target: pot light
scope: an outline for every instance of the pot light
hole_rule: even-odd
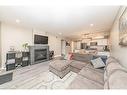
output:
[[[94,24],[90,24],[91,27],[95,25]]]
[[[18,19],[16,19],[16,23],[20,23],[20,20]]]
[[[59,33],[59,35],[62,35],[62,33]]]

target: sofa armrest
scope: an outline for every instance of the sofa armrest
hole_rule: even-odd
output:
[[[7,82],[11,81],[13,76],[13,72],[4,72],[6,73],[1,73],[0,76],[0,85]]]

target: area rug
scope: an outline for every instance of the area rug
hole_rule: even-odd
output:
[[[48,69],[49,67],[49,63],[51,62],[44,62],[41,64],[42,63],[38,64],[29,66],[27,66],[23,68],[17,69],[13,71],[13,77],[12,81],[5,83],[1,85],[0,84],[0,89],[66,89],[75,78],[77,75],[78,74],[70,71],[67,75],[62,78],[62,79],[57,76],[51,72],[50,73]]]
[[[17,77],[13,78],[13,81],[8,82],[4,84],[0,85],[0,89],[66,89],[69,85],[75,78],[77,75],[76,73],[72,72],[70,72],[64,77],[62,79],[57,76],[56,75],[52,73],[47,70],[42,72],[33,73],[29,72],[29,71],[28,69],[26,73],[26,71],[22,73],[20,71],[20,74],[17,74],[20,76],[15,76]]]
[[[40,75],[40,79],[41,83],[33,87],[33,88],[42,89],[66,89],[69,85],[74,79],[77,75],[76,73],[72,72],[70,72],[64,77],[62,79],[57,76],[54,74],[48,71],[46,72],[45,72],[41,74]]]

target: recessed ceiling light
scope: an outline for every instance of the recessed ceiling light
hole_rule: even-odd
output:
[[[62,33],[59,33],[59,35],[62,35]]]
[[[90,24],[90,26],[94,26],[94,24]]]
[[[16,23],[20,23],[20,20],[18,19],[16,19]]]

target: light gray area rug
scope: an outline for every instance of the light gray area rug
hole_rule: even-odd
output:
[[[13,80],[10,82],[0,85],[0,89],[66,89],[69,85],[74,79],[77,75],[76,73],[72,72],[68,73],[63,79],[60,79],[59,77],[52,73],[48,71],[48,68],[50,61],[46,62],[45,62],[38,64],[34,65],[25,67],[23,68],[18,69],[14,71]]]

